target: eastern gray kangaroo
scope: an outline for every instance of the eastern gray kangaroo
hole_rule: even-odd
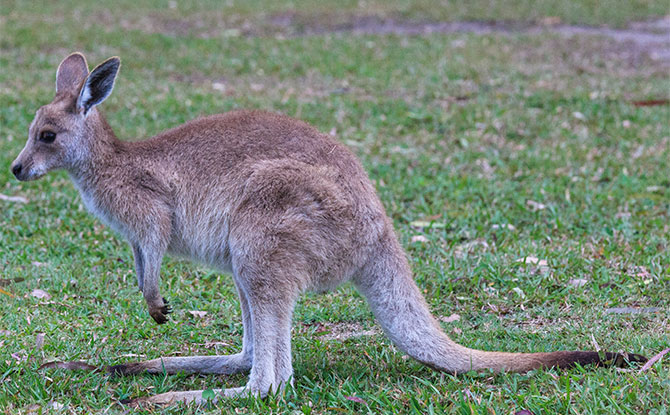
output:
[[[239,296],[244,330],[242,352],[232,355],[163,358],[108,367],[115,374],[196,372],[222,374],[251,371],[245,387],[215,390],[217,398],[245,394],[265,396],[293,381],[290,333],[292,314],[297,297],[306,290],[326,291],[350,279],[366,299],[387,336],[406,354],[435,369],[452,373],[486,369],[522,372],[537,368],[581,364],[623,364],[627,361],[647,361],[643,356],[585,351],[561,351],[545,353],[510,353],[474,350],[457,344],[442,331],[413,280],[409,264],[371,181],[353,154],[335,140],[303,122],[280,115],[257,111],[239,111],[199,118],[140,142],[120,141],[97,108],[111,93],[120,65],[119,57],[108,58],[89,73],[84,55],[75,52],[64,59],[57,69],[56,95],[52,102],[40,108],[31,124],[27,143],[10,168],[19,181],[36,180],[51,170],[66,169],[89,210],[127,239],[133,250],[138,284],[153,319],[161,325],[171,310],[159,291],[160,262],[166,253],[187,257],[232,274]],[[202,391],[170,392],[143,399],[151,403],[203,402]]]

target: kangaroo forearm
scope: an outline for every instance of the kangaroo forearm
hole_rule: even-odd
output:
[[[139,290],[143,293],[144,279],[144,263],[141,250],[137,244],[132,245],[135,262],[135,267]]]
[[[159,285],[160,275],[160,267],[163,255],[159,249],[142,247],[140,245],[139,250],[141,261],[141,270],[138,274],[138,282],[141,274],[141,286],[143,295],[148,307],[149,312],[152,318],[159,324],[167,323],[167,314],[171,313],[171,308],[167,305],[167,301],[161,296]]]

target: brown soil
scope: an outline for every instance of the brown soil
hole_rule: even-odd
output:
[[[328,24],[322,19],[314,19],[308,20],[296,14],[283,14],[271,17],[268,22],[279,31],[287,32],[293,36],[304,36],[331,33],[350,33],[360,35],[385,35],[389,34],[417,36],[438,33],[444,34],[459,33],[513,35],[519,34],[530,35],[547,33],[560,35],[568,38],[579,35],[606,37],[618,43],[625,43],[648,54],[652,60],[670,63],[670,15],[653,21],[631,23],[626,29],[558,24],[533,24],[514,22],[479,22],[475,21],[449,22],[406,21],[367,16],[363,17],[353,17],[345,23]]]

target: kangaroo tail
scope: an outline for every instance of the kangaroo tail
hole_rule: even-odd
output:
[[[372,253],[370,262],[363,268],[361,274],[354,281],[358,289],[365,297],[387,336],[392,340],[394,344],[414,359],[435,369],[453,373],[461,373],[473,370],[491,369],[497,371],[523,372],[543,367],[556,367],[565,368],[580,364],[611,365],[622,366],[629,362],[647,362],[646,357],[637,354],[602,353],[591,351],[561,351],[541,353],[511,353],[470,349],[451,340],[441,329],[438,322],[430,313],[429,308],[414,281],[405,255],[392,230],[389,230]]]

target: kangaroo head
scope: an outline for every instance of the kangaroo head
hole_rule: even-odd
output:
[[[115,79],[120,66],[120,61],[118,57],[109,58],[89,73],[85,57],[79,53],[73,53],[63,60],[57,69],[56,95],[52,102],[38,109],[30,126],[26,145],[11,166],[12,173],[21,181],[36,180],[50,171],[62,168],[72,168],[89,157],[95,140],[95,131],[101,123],[101,119],[95,107],[106,99],[112,91]]]

